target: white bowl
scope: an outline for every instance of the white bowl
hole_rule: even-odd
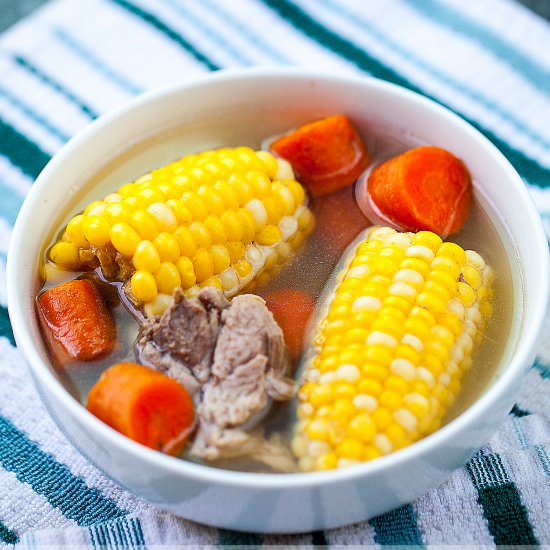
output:
[[[39,392],[58,425],[87,458],[127,489],[185,518],[220,527],[268,533],[301,532],[334,527],[370,518],[413,500],[444,480],[486,442],[512,408],[522,377],[533,360],[548,295],[549,270],[547,244],[539,217],[518,174],[496,148],[471,126],[437,104],[397,86],[366,77],[346,77],[289,69],[258,70],[219,72],[164,90],[143,95],[123,108],[100,118],[62,149],[41,173],[21,210],[12,237],[7,270],[9,309],[16,341],[27,358]],[[52,237],[52,227],[62,223],[61,213],[69,214],[90,190],[90,176],[137,141],[177,125],[208,120],[204,146],[217,145],[214,129],[228,114],[235,120],[256,120],[260,135],[269,135],[303,121],[338,112],[348,113],[361,128],[370,124],[407,133],[424,142],[445,147],[464,160],[475,180],[475,198],[499,216],[491,215],[504,244],[512,272],[514,318],[504,357],[497,371],[478,398],[463,413],[435,433],[413,445],[381,459],[343,470],[306,474],[258,474],[227,471],[194,464],[155,452],[131,441],[96,419],[66,391],[48,360],[36,319],[34,297],[39,288],[39,262],[45,246]],[[172,149],[153,158],[144,153],[139,162],[124,167],[128,176],[178,155]],[[120,182],[121,170],[114,168],[105,181]]]

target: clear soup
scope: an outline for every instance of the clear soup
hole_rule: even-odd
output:
[[[121,185],[187,154],[217,147],[246,145],[259,150],[268,137],[256,123],[259,114],[251,112],[249,121],[227,115],[221,124],[219,116],[215,121],[176,128],[135,144],[100,169],[82,188],[90,191],[76,196],[74,202],[53,230],[50,246],[71,217],[82,210],[90,202],[101,198]],[[476,195],[466,226],[460,232],[448,238],[466,249],[471,248],[480,253],[494,270],[494,312],[481,345],[475,353],[473,366],[462,382],[462,390],[445,417],[445,422],[449,422],[472,404],[488,385],[504,355],[511,329],[513,296],[512,276],[505,248],[492,219],[498,219]],[[317,300],[330,279],[343,252],[340,242],[350,243],[361,230],[371,225],[356,204],[354,187],[309,201],[317,219],[316,229],[292,261],[264,286],[254,288],[253,292],[260,295],[270,291],[289,287],[306,291]],[[118,343],[111,355],[99,361],[69,363],[56,370],[65,387],[76,399],[85,405],[88,393],[104,370],[115,363],[126,360],[135,361],[133,346],[138,330],[138,323],[115,292],[109,292],[118,333]],[[381,129],[369,128],[361,133],[372,159],[371,166],[420,144],[411,137],[396,137]],[[288,443],[293,420],[295,401],[274,405],[262,422],[267,434],[279,433],[284,442]],[[214,465],[239,470],[264,472],[273,470],[241,458]],[[262,128],[272,129],[271,135],[288,130],[288,125],[283,127],[275,114],[270,114]],[[67,280],[74,279],[79,273],[67,272]],[[294,375],[299,376],[297,360]]]

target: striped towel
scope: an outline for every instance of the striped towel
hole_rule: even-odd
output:
[[[226,67],[261,65],[305,65],[346,73],[366,73],[405,86],[450,107],[487,136],[514,163],[537,203],[550,237],[550,24],[512,0],[465,2],[458,0],[234,0],[230,3],[219,0],[56,0],[0,37],[0,325],[0,547],[35,548],[178,548],[184,545],[278,544],[311,546],[348,544],[379,545],[550,545],[550,321],[536,362],[526,378],[517,402],[499,431],[468,465],[419,500],[364,523],[333,530],[295,536],[248,535],[204,527],[164,513],[115,485],[76,452],[54,425],[37,396],[22,354],[15,348],[6,309],[5,262],[12,225],[27,191],[44,165],[63,144],[98,115],[116,107],[142,91]]]

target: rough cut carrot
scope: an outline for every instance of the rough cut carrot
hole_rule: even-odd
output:
[[[367,186],[368,195],[382,216],[395,223],[404,229],[413,231],[422,230],[429,230],[443,236],[457,232],[465,223],[469,210],[472,192],[470,176],[463,162],[444,149],[431,146],[425,146],[413,149],[385,162],[373,170],[368,179]]]
[[[194,412],[193,401],[186,389],[179,383],[158,371],[135,363],[124,362],[113,365],[103,373],[88,395],[87,408],[94,415],[110,426],[133,440],[153,449],[174,455],[179,454],[194,426]]]
[[[51,287],[38,296],[37,301],[39,315],[45,336],[54,358],[62,364],[69,360],[89,361],[107,356],[114,348],[116,341],[116,327],[113,319],[99,291],[93,282],[89,280],[77,279]]]
[[[356,202],[353,188],[347,187],[313,202],[312,208],[317,224],[316,233],[319,237],[325,250],[334,256],[339,258],[347,247],[360,232],[370,224]]]
[[[313,196],[321,196],[352,184],[367,167],[369,158],[366,148],[357,132],[345,115],[334,115],[305,125],[273,142],[270,147],[276,154],[290,162],[299,179],[308,189]]]
[[[272,313],[276,321],[282,329],[287,347],[290,355],[293,360],[297,359],[302,354],[304,339],[308,321],[314,309],[315,305],[313,300],[310,295],[305,292],[293,289],[283,289],[285,290],[274,291],[269,293],[264,296],[268,308]]]

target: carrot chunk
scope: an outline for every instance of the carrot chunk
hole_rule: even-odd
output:
[[[463,162],[444,149],[431,146],[425,146],[413,149],[385,162],[373,170],[367,181],[367,190],[372,201],[381,214],[404,229],[413,231],[428,230],[444,236],[457,232],[465,223],[469,210],[472,193],[470,176]]]
[[[290,162],[299,179],[308,189],[313,196],[321,196],[352,184],[367,167],[369,158],[366,148],[357,132],[345,115],[334,115],[305,125],[273,142],[270,147],[276,154]]]
[[[75,279],[48,289],[38,296],[37,301],[39,315],[45,336],[53,355],[55,359],[63,363],[69,360],[91,361],[107,356],[114,348],[116,341],[116,325],[95,284],[91,280]]]
[[[98,418],[116,430],[133,440],[146,446],[175,456],[181,452],[189,435],[193,429],[195,416],[192,398],[182,385],[165,375],[153,369],[134,363],[124,362],[113,365],[103,373],[88,395],[87,409]]]
[[[313,300],[310,295],[303,291],[292,289],[283,289],[285,290],[274,291],[269,293],[264,296],[268,308],[272,313],[275,320],[282,329],[287,347],[290,355],[293,360],[298,359],[302,353],[305,334],[308,321],[314,309],[315,305]]]

